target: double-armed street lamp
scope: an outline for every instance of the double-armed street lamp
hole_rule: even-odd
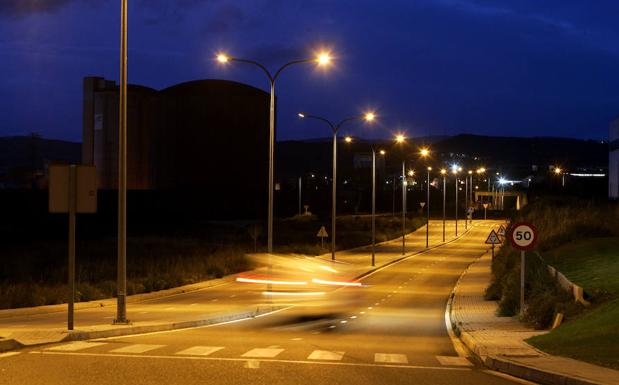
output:
[[[328,66],[331,62],[331,57],[328,52],[318,53],[316,57],[291,61],[283,65],[276,71],[272,73],[263,65],[257,61],[229,56],[223,53],[219,53],[216,58],[219,63],[224,64],[231,62],[236,62],[254,65],[262,70],[269,80],[270,86],[270,108],[269,121],[270,125],[269,134],[269,163],[268,186],[268,199],[267,240],[267,250],[270,255],[273,251],[273,226],[274,204],[274,160],[276,109],[275,87],[276,81],[284,69],[297,64],[314,63],[323,67]]]
[[[361,115],[352,116],[342,120],[337,123],[334,123],[327,119],[320,116],[302,113],[298,113],[299,118],[316,119],[326,124],[331,128],[333,135],[333,154],[332,177],[332,203],[331,250],[331,259],[335,261],[336,243],[336,205],[337,183],[337,133],[344,124],[357,120],[364,120],[367,122],[373,122],[377,115],[373,112],[368,112]],[[352,141],[352,138],[348,137],[344,140],[348,142]]]

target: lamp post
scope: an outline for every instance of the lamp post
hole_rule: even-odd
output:
[[[273,251],[273,226],[274,204],[274,158],[275,136],[275,105],[276,101],[275,96],[275,87],[276,81],[284,69],[296,64],[310,63],[314,62],[321,66],[327,66],[331,61],[330,53],[321,53],[315,58],[304,59],[291,61],[283,65],[273,74],[263,65],[253,60],[231,57],[225,54],[221,53],[217,55],[217,61],[223,64],[234,61],[237,62],[254,65],[262,70],[268,78],[270,85],[270,108],[269,121],[270,125],[269,134],[269,162],[268,185],[268,208],[267,231],[267,250],[270,255]]]
[[[406,254],[405,253],[405,238],[406,230],[405,232],[406,208],[406,186],[407,186],[405,170],[405,158],[402,161],[402,255]],[[405,143],[406,139],[405,135],[401,134],[397,134],[395,138],[395,142],[399,144]]]
[[[560,167],[556,167],[554,170],[554,173],[557,175],[561,175],[562,187],[565,187],[565,173]]]
[[[118,256],[117,279],[117,313],[113,323],[118,324],[129,324],[126,315],[126,203],[127,181],[127,35],[128,23],[127,0],[121,0],[121,25],[120,58],[120,76],[119,99],[119,135],[118,162],[119,172],[118,201],[118,242],[117,249]]]
[[[458,190],[459,188],[458,171],[462,169],[455,166],[451,169],[455,177],[455,235],[457,238],[458,234]]]
[[[430,208],[430,172],[432,169],[432,167],[427,167],[427,184],[426,188],[427,192],[427,199],[426,210],[427,214],[426,233],[426,248],[429,248],[429,230]]]
[[[468,171],[469,177],[468,175],[469,181],[469,195],[467,198],[468,203],[467,205],[467,220],[470,220],[470,224],[472,227],[473,209],[474,200],[473,197],[473,172],[474,171],[470,170]],[[468,219],[469,212],[468,210],[472,210],[470,212],[470,219]]]
[[[373,112],[367,112],[367,113],[346,118],[337,123],[334,123],[327,119],[319,116],[302,113],[298,113],[299,118],[306,118],[318,120],[327,124],[331,128],[333,136],[333,153],[332,176],[332,205],[331,248],[331,259],[335,261],[336,233],[336,205],[337,183],[337,134],[340,128],[346,123],[356,120],[362,119],[368,122],[372,122],[376,116]]]
[[[442,230],[442,239],[444,243],[445,241],[445,232],[446,228],[445,224],[446,216],[446,176],[447,170],[445,169],[441,169],[440,172],[443,177],[443,202],[442,211],[443,217]]]

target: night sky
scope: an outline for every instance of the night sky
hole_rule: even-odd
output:
[[[609,121],[619,113],[619,0],[497,0],[349,0],[314,1],[274,0],[130,0],[129,13],[129,82],[161,89],[183,81],[206,78],[231,79],[268,89],[266,78],[256,68],[238,63],[222,67],[213,58],[221,50],[235,56],[258,60],[271,68],[290,60],[308,57],[322,48],[330,49],[335,57],[334,67],[325,71],[308,64],[289,68],[278,81],[279,115],[278,139],[325,137],[330,132],[314,122],[297,120],[296,112],[300,110],[337,120],[370,108],[379,112],[380,125],[355,127],[348,132],[365,137],[385,137],[400,128],[415,136],[467,133],[494,135],[535,136],[559,136],[606,139]],[[22,135],[36,132],[46,137],[81,141],[82,77],[92,75],[118,80],[119,22],[120,0],[0,0],[0,135]]]

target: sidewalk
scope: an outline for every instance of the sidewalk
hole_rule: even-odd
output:
[[[469,267],[460,279],[454,291],[451,308],[451,323],[460,333],[460,337],[467,347],[486,364],[489,368],[543,384],[579,384],[615,385],[619,384],[619,371],[614,370],[575,360],[546,354],[527,344],[524,340],[532,336],[547,333],[546,331],[537,331],[521,323],[514,317],[499,317],[495,315],[498,306],[495,301],[484,301],[483,294],[491,279],[491,255],[487,253]]]
[[[112,323],[116,313],[116,299],[108,299],[75,304],[75,331],[66,331],[67,304],[17,309],[0,310],[0,352],[26,346],[70,340],[80,340],[176,329],[199,326],[253,317],[283,308],[268,304],[260,294],[247,290],[247,285],[235,283],[235,275],[153,293],[128,296],[130,325],[116,325]],[[336,256],[337,269],[348,279],[353,279],[402,258],[401,238],[376,245],[376,267],[371,267],[370,246],[338,252]],[[425,250],[425,226],[406,236],[406,257]],[[431,221],[430,234],[430,247],[435,247],[442,244],[442,226],[437,228],[437,221]],[[331,263],[329,254],[311,260]],[[455,238],[450,225],[446,238],[447,243]],[[460,235],[465,234],[462,228]]]

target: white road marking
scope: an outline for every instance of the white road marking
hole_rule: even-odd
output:
[[[320,350],[314,350],[307,358],[307,359],[312,360],[322,360],[339,361],[343,358],[344,352],[339,352]]]
[[[300,341],[304,339],[302,338],[296,337],[298,338],[293,338],[290,340],[295,341]]]
[[[439,362],[441,365],[450,366],[473,366],[471,362],[469,361],[464,357],[456,356],[436,356],[436,358]]]
[[[394,354],[380,353],[376,353],[375,356],[375,362],[382,363],[389,363],[408,364],[408,360],[406,355],[402,354]]]
[[[360,314],[365,314],[365,311],[361,311]]]
[[[345,320],[341,320],[340,323],[343,324],[347,323],[349,321]]]
[[[223,347],[201,346],[196,346],[180,351],[174,354],[181,355],[188,355],[207,356],[217,351],[224,349]]]
[[[13,356],[21,354],[21,352],[6,352],[4,353],[0,353],[0,358],[4,358]]]
[[[175,309],[175,307],[169,307],[167,308],[163,309],[166,311],[176,310]]]
[[[139,354],[156,349],[166,346],[164,345],[139,344],[132,344],[123,347],[111,350],[110,352],[115,353],[126,353]]]
[[[241,355],[242,357],[265,358],[273,358],[280,354],[280,353],[284,351],[284,349],[267,348],[255,348]]]
[[[44,351],[42,352],[30,352],[30,354],[59,355],[73,356],[77,357],[81,356],[107,358],[123,358],[146,359],[181,360],[227,361],[236,362],[246,362],[248,359],[240,358],[228,358],[210,357],[186,356],[146,355],[116,354],[108,354],[77,352],[64,352]],[[287,364],[305,364],[318,365],[316,364],[355,367],[385,367],[407,369],[435,370],[444,371],[469,371],[473,370],[469,368],[455,367],[431,366],[409,365],[373,364],[367,363],[349,362],[316,361],[298,360],[266,359],[260,360],[266,362]]]
[[[373,307],[369,307],[366,309],[371,310],[373,309]]]
[[[354,315],[349,318],[351,319],[356,319],[357,317],[358,316],[354,316]]]
[[[89,348],[107,344],[105,343],[99,342],[76,341],[65,344],[48,348],[44,350],[57,351],[71,351],[71,352]]]
[[[190,306],[194,306],[199,305],[197,303],[194,303],[190,304]]]

